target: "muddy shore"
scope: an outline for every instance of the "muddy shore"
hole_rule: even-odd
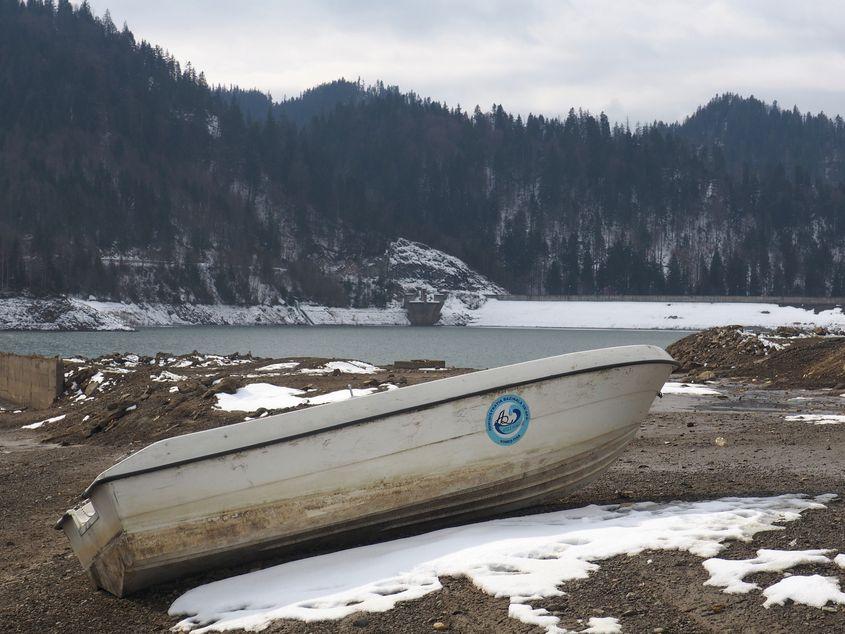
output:
[[[378,367],[328,359],[260,359],[245,355],[193,355],[142,357],[122,355],[66,361],[66,392],[51,410],[20,411],[0,405],[0,485],[5,499],[0,518],[0,632],[168,631],[176,621],[166,614],[171,602],[190,587],[254,568],[220,570],[155,588],[124,600],[91,589],[63,535],[51,527],[97,474],[127,454],[157,439],[277,413],[284,410],[225,411],[220,400],[255,382],[296,389],[307,407],[309,400],[348,390],[380,391],[466,372],[458,369]],[[675,380],[705,382],[721,396],[668,395],[656,401],[637,438],[608,472],[586,490],[544,508],[528,509],[526,513],[597,504],[624,504],[635,501],[693,500],[788,493],[845,495],[845,424],[818,425],[785,419],[794,414],[838,414],[844,411],[845,338],[796,332],[754,333],[735,327],[704,331],[674,344],[671,351],[683,364]],[[624,632],[845,631],[845,606],[810,607],[792,604],[764,609],[760,592],[732,596],[702,584],[708,578],[699,558],[684,552],[654,552],[604,561],[588,579],[563,584],[565,595],[536,604],[562,619],[559,626],[578,631],[591,616],[619,617]],[[508,617],[508,601],[486,595],[464,578],[443,579],[443,589],[384,613],[359,613],[335,622],[276,621],[267,632],[432,632],[437,622],[456,632],[543,632]],[[832,502],[826,510],[810,511],[781,531],[759,533],[751,543],[729,543],[723,558],[747,558],[761,548],[826,548],[845,553],[845,502]],[[836,576],[845,584],[845,571],[832,566],[800,566],[791,573]],[[781,577],[763,574],[748,579],[766,585]]]
[[[592,503],[625,503],[637,500],[690,500],[783,493],[835,493],[845,497],[845,425],[820,425],[785,421],[785,414],[843,411],[842,398],[828,390],[762,390],[751,384],[721,381],[713,385],[727,398],[666,397],[656,402],[639,435],[609,471],[587,489],[542,510],[576,507]],[[0,422],[0,483],[4,496],[0,526],[0,629],[5,632],[165,632],[176,622],[165,612],[176,596],[200,583],[235,573],[232,569],[183,580],[121,600],[91,589],[63,536],[52,525],[97,473],[125,454],[127,445],[114,442],[40,442],[56,436],[56,429],[20,430],[21,415],[1,414]],[[760,591],[735,596],[702,585],[707,576],[699,558],[685,553],[656,552],[607,560],[587,579],[563,585],[565,595],[541,604],[561,619],[561,626],[579,630],[590,616],[617,616],[625,632],[722,632],[726,631],[829,632],[845,631],[845,605],[821,609],[791,604],[763,609]],[[508,601],[487,596],[464,579],[446,579],[442,590],[384,613],[355,614],[340,621],[311,623],[277,621],[267,632],[432,632],[436,621],[457,632],[542,632],[508,617]],[[845,553],[845,504],[833,501],[826,510],[809,511],[781,531],[760,533],[749,544],[730,542],[722,557],[748,558],[759,548],[828,548]],[[836,576],[845,583],[845,572],[832,566],[800,566],[791,573]],[[759,575],[750,581],[773,582],[776,575]]]

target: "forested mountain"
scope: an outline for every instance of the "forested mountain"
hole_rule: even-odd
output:
[[[673,126],[676,132],[699,147],[712,147],[722,152],[722,157],[735,174],[739,175],[748,167],[759,170],[776,168],[780,164],[795,180],[810,176],[830,183],[845,181],[845,128],[842,117],[838,114],[831,118],[822,113],[816,115],[800,113],[796,107],[790,110],[781,110],[776,103],[769,105],[754,98],[743,98],[734,94],[726,94],[715,98],[680,125]]]
[[[0,289],[13,293],[69,293],[115,299],[249,303],[301,297],[331,303],[384,301],[379,289],[362,283],[355,263],[372,262],[397,236],[423,242],[459,257],[512,292],[553,293],[845,294],[845,125],[840,117],[804,114],[733,95],[719,96],[683,122],[630,128],[609,122],[606,116],[573,110],[563,119],[508,114],[501,106],[467,112],[392,87],[337,81],[278,103],[257,91],[209,87],[202,73],[114,25],[108,15],[95,17],[86,3],[75,9],[69,2],[0,0]]]
[[[219,87],[215,90],[216,95],[226,102],[233,101],[238,106],[246,121],[250,122],[254,121],[261,122],[270,111],[275,118],[283,118],[300,126],[304,125],[316,116],[329,113],[339,105],[357,103],[375,96],[381,88],[367,89],[360,81],[354,82],[340,79],[305,90],[299,97],[288,98],[278,102],[274,102],[271,95],[263,93],[255,89],[245,90],[235,86],[227,89]]]

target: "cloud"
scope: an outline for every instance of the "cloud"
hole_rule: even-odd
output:
[[[260,88],[279,98],[342,76],[372,82],[378,79],[466,109],[498,103],[517,113],[563,114],[571,107],[605,111],[615,120],[647,121],[680,119],[719,92],[738,92],[806,110],[845,114],[845,15],[838,0],[798,3],[779,0],[718,1],[590,0],[514,2],[465,0],[461,2],[444,0],[376,2],[246,0],[241,2],[214,0],[94,0],[97,13],[109,8],[116,24],[126,20],[137,36],[159,44],[206,73],[210,82]]]

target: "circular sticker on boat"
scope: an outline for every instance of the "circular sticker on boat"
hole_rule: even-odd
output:
[[[486,428],[489,438],[494,442],[500,445],[507,446],[516,443],[526,432],[530,419],[530,410],[527,404],[520,396],[509,394],[500,397],[493,402],[488,410],[486,418]]]

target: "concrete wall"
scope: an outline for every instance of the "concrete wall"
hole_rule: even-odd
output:
[[[48,408],[64,390],[63,361],[58,357],[24,356],[0,352],[0,398],[22,406],[37,408]]]

